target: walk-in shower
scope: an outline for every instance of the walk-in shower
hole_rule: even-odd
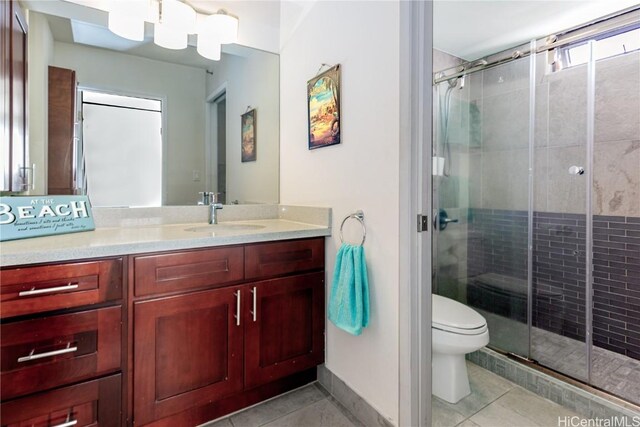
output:
[[[434,292],[470,305],[488,320],[492,348],[537,362],[541,365],[640,405],[640,10],[635,9],[588,26],[544,38],[477,60],[459,63],[434,73],[434,157],[433,198],[437,225],[434,240]]]

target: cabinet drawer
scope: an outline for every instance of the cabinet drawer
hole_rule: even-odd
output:
[[[1,404],[2,425],[8,427],[30,426],[41,427],[68,425],[75,421],[74,427],[92,426],[109,427],[115,427],[120,425],[121,415],[121,376],[119,374],[97,380],[90,381],[48,392],[42,393]]]
[[[220,248],[163,254],[136,256],[134,260],[135,279],[134,284],[136,296],[150,295],[199,288],[212,285],[220,285],[235,282],[243,279],[243,255],[244,251],[242,247],[232,247],[230,248]]]
[[[106,301],[122,299],[122,259],[105,260],[31,267],[5,269],[0,271],[0,298],[2,309],[0,316],[4,318],[16,316],[93,304]]]
[[[0,386],[2,401],[37,391],[44,390],[118,370],[121,364],[121,306],[113,307],[11,323],[1,325],[0,362],[1,367]]]
[[[301,272],[324,268],[324,238],[309,239],[248,245],[245,250],[245,275],[246,279],[250,279],[265,278],[297,272]]]

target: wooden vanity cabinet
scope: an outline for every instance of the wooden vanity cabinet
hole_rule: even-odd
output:
[[[60,425],[93,426],[118,426],[124,423],[121,410],[124,351],[123,328],[126,316],[123,286],[123,258],[106,259],[33,266],[4,268],[0,270],[0,289],[2,321],[0,325],[0,402],[2,426],[49,426]]]
[[[315,380],[315,367],[324,360],[324,241],[323,237],[276,242],[239,245],[0,269],[1,361],[0,391],[2,426],[41,426],[64,425],[76,421],[75,426],[194,426],[254,404]]]
[[[274,396],[315,379],[315,367],[324,361],[324,238],[317,238],[229,247],[136,256],[132,258],[135,294],[133,309],[133,418],[136,425],[196,425]]]

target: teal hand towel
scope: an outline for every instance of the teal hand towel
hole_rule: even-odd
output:
[[[338,251],[334,273],[328,310],[328,319],[339,328],[356,336],[361,334],[364,327],[368,326],[369,320],[369,289],[364,247],[343,243]]]

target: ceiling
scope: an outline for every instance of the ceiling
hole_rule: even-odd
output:
[[[212,69],[216,63],[199,55],[196,51],[196,35],[189,35],[189,48],[181,50],[173,50],[160,47],[153,43],[153,24],[145,23],[145,40],[138,42],[119,37],[108,30],[107,25],[109,0],[23,0],[28,9],[46,15],[54,40],[69,43],[77,43],[95,47],[108,49],[156,60],[206,69]],[[254,38],[258,35],[272,35],[279,24],[279,7],[274,7],[274,2],[249,1],[235,2],[202,0],[189,2],[199,13],[210,14],[222,9],[230,11],[241,19],[239,39],[246,35],[245,40]],[[240,44],[222,46],[223,55],[248,56],[253,49]],[[245,30],[243,34],[243,23]]]
[[[634,6],[638,6],[638,0],[435,0],[434,5],[434,48],[466,60],[473,60],[552,34],[586,23],[608,14]]]

